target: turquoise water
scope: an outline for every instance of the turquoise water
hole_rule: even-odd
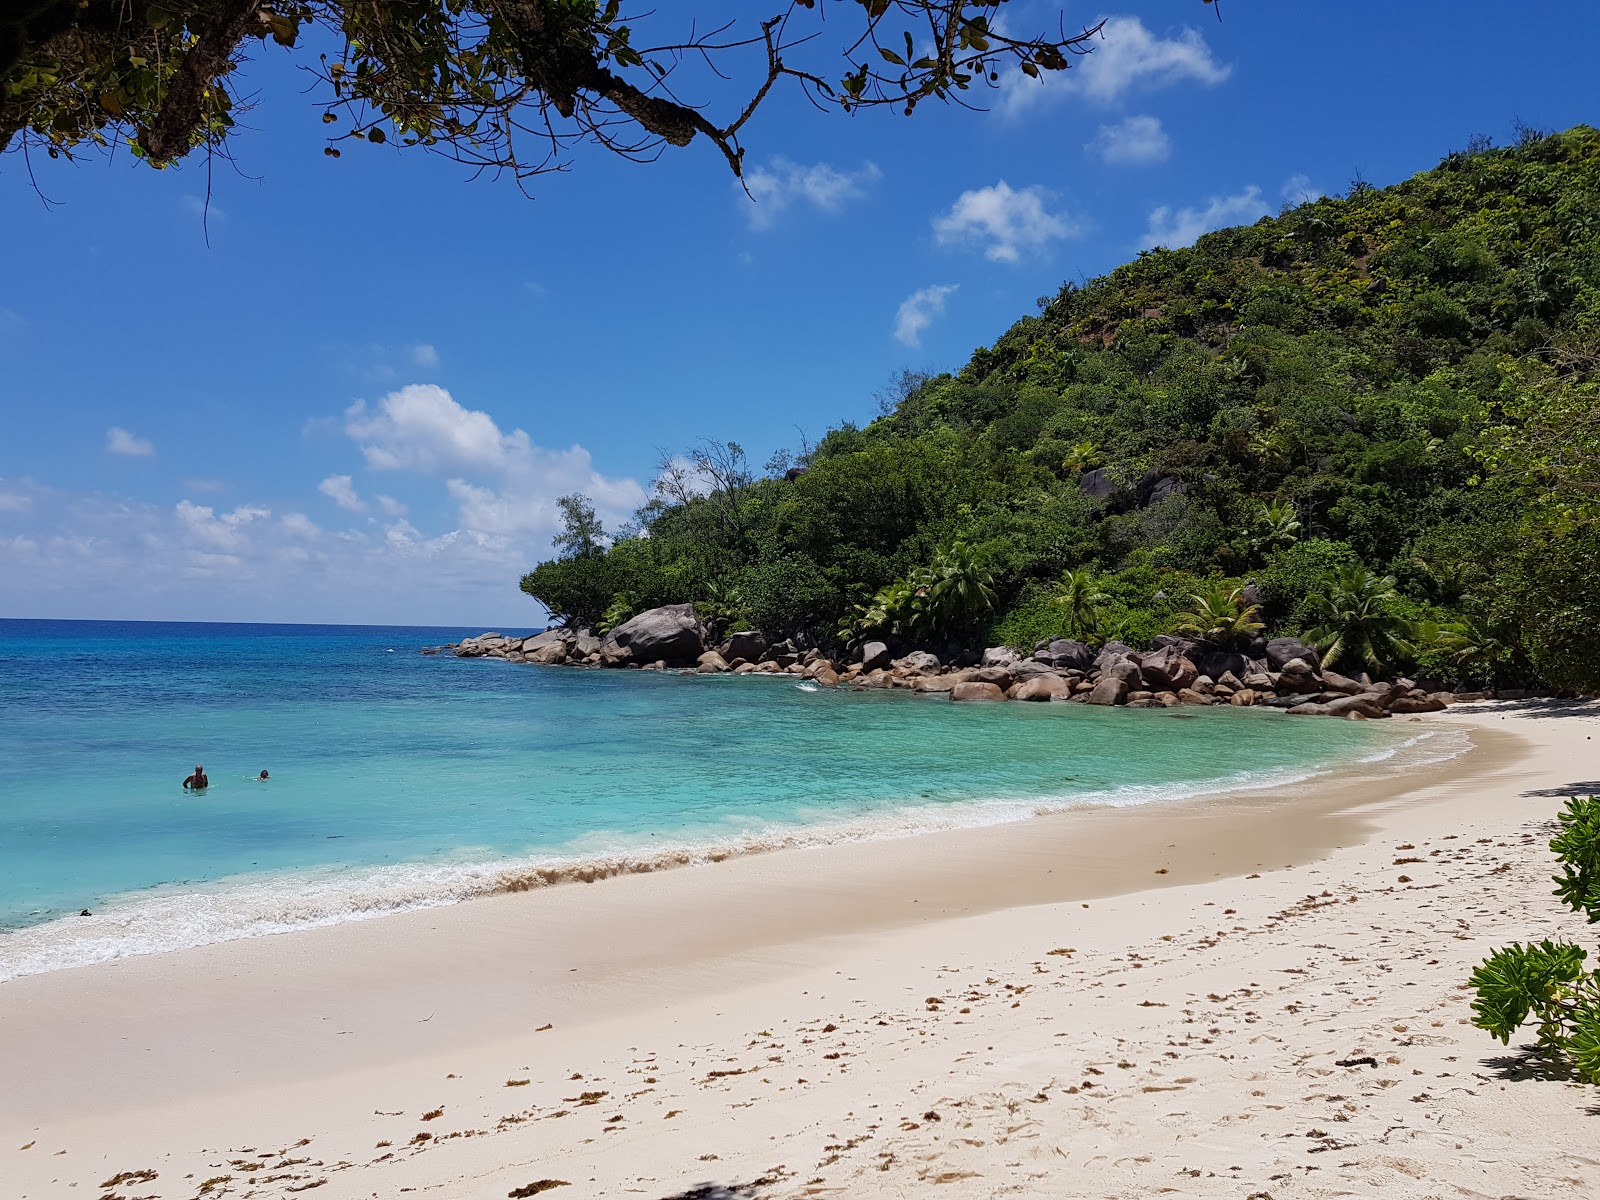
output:
[[[478,631],[403,628],[0,621],[0,977],[125,955],[363,917],[516,886],[812,841],[1015,819],[1071,804],[1152,802],[1303,777],[1335,763],[1386,754],[1417,732],[1402,725],[1289,719],[1268,710],[1123,711],[1076,705],[960,705],[902,694],[825,692],[791,679],[584,671],[419,655],[419,648]],[[213,781],[205,795],[186,795],[179,783],[198,761]]]

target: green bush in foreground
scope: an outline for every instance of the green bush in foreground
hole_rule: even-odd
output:
[[[1473,1023],[1507,1044],[1515,1031],[1531,1019],[1537,1023],[1539,1045],[1568,1062],[1580,1079],[1600,1085],[1600,971],[1585,971],[1586,951],[1577,946],[1547,940],[1525,946],[1517,943],[1493,953],[1476,969],[1468,982],[1476,991]],[[1550,845],[1563,866],[1554,893],[1591,923],[1600,922],[1600,797],[1572,798],[1558,819],[1561,829]]]

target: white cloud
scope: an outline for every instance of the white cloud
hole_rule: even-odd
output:
[[[1308,176],[1302,173],[1293,175],[1285,182],[1280,191],[1282,198],[1292,204],[1310,203],[1326,195],[1321,189],[1313,186]]]
[[[150,440],[138,437],[121,427],[109,427],[106,436],[106,449],[108,453],[126,456],[147,457],[154,455],[154,446]]]
[[[520,629],[539,626],[544,614],[516,588],[519,575],[551,553],[550,538],[561,524],[554,499],[574,491],[589,494],[608,527],[614,529],[648,498],[636,481],[601,474],[582,445],[554,451],[537,446],[520,429],[505,433],[489,414],[466,409],[440,389],[404,390],[346,415],[351,460],[373,449],[392,471],[418,471],[446,506],[444,518],[406,520],[405,505],[391,495],[356,496],[373,510],[365,516],[329,507],[324,524],[311,519],[301,504],[213,506],[186,498],[175,505],[149,504],[99,492],[59,492],[22,477],[0,478],[0,509],[6,513],[0,543],[0,613],[104,619],[335,621]],[[329,476],[354,491],[352,476]]]
[[[1252,222],[1266,215],[1269,210],[1262,197],[1260,188],[1253,185],[1238,194],[1222,197],[1212,197],[1204,208],[1183,208],[1175,210],[1165,206],[1155,209],[1150,216],[1149,228],[1140,244],[1141,248],[1160,246],[1178,248],[1189,246],[1200,236],[1206,232],[1227,226]]]
[[[920,347],[920,335],[934,319],[944,313],[948,297],[957,291],[959,285],[950,284],[926,287],[915,292],[900,304],[897,314],[894,335],[897,340],[909,347]]]
[[[1232,68],[1218,62],[1198,31],[1186,27],[1174,37],[1163,38],[1149,31],[1138,17],[1110,17],[1091,54],[1073,59],[1073,66],[1062,72],[1043,72],[1037,81],[1014,69],[1002,77],[1000,110],[1015,117],[1051,98],[1074,96],[1102,106],[1115,103],[1131,91],[1150,91],[1187,81],[1209,86],[1226,80]]]
[[[1039,250],[1052,241],[1071,236],[1078,228],[1063,216],[1050,213],[1047,208],[1048,193],[1038,186],[1015,190],[1002,180],[992,186],[963,192],[947,214],[933,220],[936,241],[942,245],[987,243],[984,256],[993,261],[1018,262],[1023,250]]]
[[[446,493],[456,506],[461,529],[468,534],[547,538],[560,526],[556,498],[576,491],[590,496],[605,522],[615,527],[648,498],[635,480],[610,478],[595,470],[589,452],[579,445],[556,451],[535,445],[523,429],[504,432],[488,413],[463,407],[445,389],[430,385],[411,385],[385,396],[374,409],[359,402],[346,411],[346,433],[359,445],[370,468],[388,470],[408,469],[446,478]],[[405,506],[390,498],[383,511],[396,518],[405,512]]]
[[[242,505],[227,513],[217,514],[211,506],[196,505],[186,499],[177,504],[175,511],[181,524],[195,543],[218,551],[232,551],[245,547],[248,528],[252,523],[270,518],[270,509],[257,505]]]
[[[751,169],[744,177],[748,219],[753,229],[769,229],[784,211],[795,204],[808,204],[824,212],[838,212],[849,201],[863,197],[869,185],[882,177],[876,164],[869,162],[856,171],[844,171],[825,163],[802,165],[783,158],[775,158],[769,166]]]
[[[298,512],[291,512],[283,515],[280,519],[281,526],[287,531],[297,536],[308,538],[315,538],[321,535],[322,531],[306,514]]]
[[[432,471],[451,468],[499,470],[532,449],[528,435],[519,429],[506,436],[486,412],[466,409],[452,398],[448,391],[435,385],[413,384],[387,394],[374,410],[359,400],[345,412],[345,432],[360,445],[369,467],[392,470],[410,468]]]
[[[367,512],[367,506],[361,499],[354,489],[352,476],[347,475],[329,475],[318,484],[318,491],[332,499],[340,508],[354,512]]]
[[[433,368],[439,365],[439,356],[435,347],[431,344],[419,344],[412,347],[411,356],[414,363],[420,367]]]
[[[1129,116],[1114,124],[1100,126],[1096,136],[1086,147],[1089,152],[1109,165],[1146,165],[1164,162],[1170,157],[1171,143],[1159,119],[1150,115]]]

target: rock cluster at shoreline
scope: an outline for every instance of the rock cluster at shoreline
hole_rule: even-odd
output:
[[[925,649],[894,656],[887,642],[870,641],[855,648],[844,662],[794,638],[774,639],[755,631],[735,631],[713,646],[691,605],[672,605],[639,614],[601,638],[585,630],[553,629],[532,637],[508,637],[492,632],[441,648],[461,657],[491,657],[519,663],[743,674],[780,674],[853,690],[892,688],[948,697],[951,701],[1075,701],[1097,705],[1154,708],[1225,705],[1274,707],[1293,715],[1374,719],[1440,711],[1451,703],[1484,699],[1484,692],[1453,693],[1404,678],[1382,681],[1323,669],[1314,650],[1296,638],[1256,639],[1247,652],[1220,649],[1173,635],[1161,635],[1144,651],[1114,640],[1095,651],[1080,641],[1060,638],[1039,642],[1029,657],[1008,646],[962,652],[945,660]]]

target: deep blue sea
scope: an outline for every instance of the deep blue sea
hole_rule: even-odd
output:
[[[439,904],[514,886],[792,845],[1020,819],[1073,805],[1151,803],[1308,777],[1340,763],[1392,755],[1418,732],[1405,724],[1290,719],[1270,710],[1115,711],[1074,704],[958,704],[901,693],[825,691],[786,677],[713,677],[535,667],[418,653],[478,629],[0,620],[0,977]],[[180,781],[200,762],[213,782],[204,795],[185,794]]]

